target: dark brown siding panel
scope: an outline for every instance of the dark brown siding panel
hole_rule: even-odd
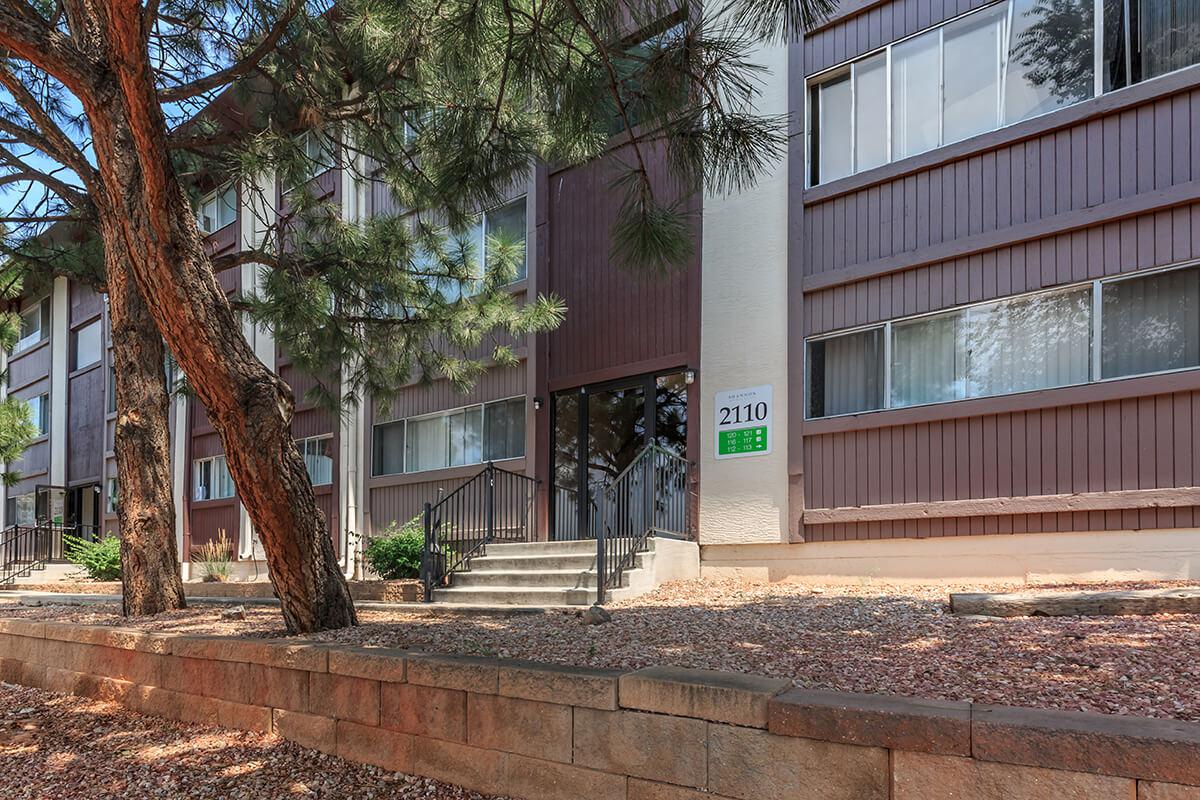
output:
[[[661,279],[610,263],[611,233],[622,195],[610,185],[617,172],[615,159],[625,154],[618,152],[614,157],[555,173],[550,178],[549,217],[549,291],[563,298],[567,306],[566,322],[548,336],[549,378],[553,384],[587,383],[598,374],[642,363],[674,357],[680,367],[687,361],[689,308],[688,284],[699,268],[699,245],[689,268]],[[670,202],[664,161],[656,151],[648,164],[661,199]]]
[[[205,502],[193,504],[190,511],[190,545],[193,551],[207,542],[218,540],[223,530],[236,554],[239,544],[240,508],[236,499]]]
[[[9,361],[9,385],[13,388],[22,387],[37,379],[45,377],[49,374],[51,362],[51,349],[49,339],[31,349],[24,351]]]
[[[1195,485],[1198,465],[1193,435],[1200,423],[1200,390],[952,420],[939,420],[864,430],[806,436],[806,508],[820,508],[1058,494],[1125,489],[1148,489]],[[1195,510],[1165,508],[1136,511],[997,516],[942,520],[943,529],[980,533],[1127,528],[1142,529],[1192,525]],[[873,538],[875,527],[864,522],[806,526],[805,537],[811,541]],[[931,536],[936,528],[923,519],[920,525],[894,520],[894,536]],[[879,479],[878,466],[891,473],[891,481]]]
[[[379,419],[400,419],[473,404],[523,395],[527,392],[525,361],[514,366],[487,370],[467,393],[459,392],[450,382],[443,380],[434,381],[428,384],[419,384],[403,389],[392,398],[386,415],[381,415],[378,403],[375,412]]]
[[[103,301],[101,296],[89,287],[73,280],[70,284],[70,322],[72,326],[85,321],[99,314],[103,308]]]
[[[68,428],[66,477],[69,485],[86,479],[99,481],[102,471],[105,427],[104,414],[104,397],[107,369],[102,365],[69,378],[68,386]]]

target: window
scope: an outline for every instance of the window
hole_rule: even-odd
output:
[[[106,513],[113,514],[117,512],[119,499],[117,477],[110,477],[107,479],[106,492]]]
[[[224,455],[196,460],[194,464],[193,479],[194,492],[193,499],[199,501],[221,499],[233,497],[235,493],[233,482]]]
[[[910,37],[831,71],[809,84],[810,183],[815,185],[898,160],[1090,98],[1096,90],[1094,0],[1005,0]]]
[[[27,401],[30,411],[30,419],[36,427],[38,436],[44,436],[49,434],[50,426],[50,410],[49,397],[48,393],[44,393],[31,398]]]
[[[813,418],[1039,390],[1166,371],[1200,367],[1200,266],[1190,266],[1124,276],[892,321],[874,327],[810,339],[807,346],[808,416]]]
[[[9,514],[8,524],[27,525],[33,525],[36,521],[36,497],[34,492],[11,497],[7,510]]]
[[[200,202],[197,214],[197,223],[201,231],[207,234],[213,233],[233,223],[237,216],[237,189],[235,183],[230,183],[203,198]]]
[[[77,370],[99,362],[102,356],[101,321],[97,320],[73,331],[71,335],[72,370]]]
[[[20,325],[19,338],[12,352],[18,353],[39,343],[49,336],[50,300],[47,298],[23,311],[20,316]]]
[[[375,424],[373,435],[373,475],[387,475],[409,473],[523,457],[525,433],[525,399],[521,397],[462,408],[435,414]]]
[[[1103,78],[1105,91],[1120,88],[1159,76],[1200,62],[1200,3],[1191,0],[1103,0],[1104,24]]]
[[[1104,377],[1118,377],[1200,366],[1200,266],[1110,282],[1102,290],[1102,346],[1101,373]]]
[[[456,236],[446,231],[444,245],[447,253],[452,254],[460,247],[466,248],[470,257],[475,259],[477,274],[496,266],[498,247],[501,241],[516,247],[511,283],[522,280],[527,276],[526,197],[522,197],[482,213],[466,231]],[[438,285],[444,298],[449,301],[474,293],[478,277],[465,281],[431,276],[428,280]],[[440,271],[432,254],[424,253],[415,260],[414,266],[418,271],[433,272]]]
[[[330,484],[332,480],[333,459],[332,454],[332,437],[328,435],[301,439],[297,443],[303,455],[310,480],[314,486]]]
[[[304,174],[305,180],[311,180],[336,166],[335,146],[328,133],[323,130],[309,130],[299,136],[298,143],[303,151],[306,161]]]
[[[108,371],[107,396],[107,412],[111,414],[117,411],[116,381],[115,374],[115,367],[110,365]],[[168,383],[168,390],[170,388]]]

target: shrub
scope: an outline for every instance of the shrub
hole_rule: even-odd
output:
[[[394,521],[384,528],[380,535],[371,538],[364,549],[363,555],[370,568],[386,580],[392,580],[418,577],[420,573],[421,556],[424,544],[423,524],[419,515],[400,527]]]
[[[201,572],[201,580],[205,582],[227,582],[230,577],[233,548],[227,537],[225,530],[221,528],[217,540],[212,540],[192,549],[192,560],[199,564]]]
[[[120,539],[110,534],[95,542],[82,539],[69,534],[64,534],[64,554],[68,561],[81,567],[93,581],[110,581],[121,580],[120,548]]]

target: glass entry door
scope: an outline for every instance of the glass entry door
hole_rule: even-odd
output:
[[[659,376],[641,376],[557,393],[554,397],[553,487],[552,538],[562,540],[595,538],[599,499],[604,489],[628,467],[648,443],[655,442],[674,453],[685,457],[687,416],[686,387],[683,372]]]

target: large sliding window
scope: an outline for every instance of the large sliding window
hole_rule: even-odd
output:
[[[1009,394],[1168,371],[1200,367],[1200,265],[1086,283],[892,321],[879,325],[810,339],[807,346],[808,417],[814,418]]]
[[[809,184],[823,183],[990,131],[1200,62],[1200,0],[1002,0],[829,70],[809,81]]]
[[[460,249],[466,253],[466,261],[474,268],[470,278],[437,277],[445,271],[439,264],[435,253],[421,251],[415,261],[415,268],[432,276],[426,279],[439,290],[449,302],[474,293],[483,274],[500,266],[501,247],[509,247],[510,284],[527,278],[526,197],[522,196],[505,204],[481,213],[466,230],[456,235],[444,230],[442,244],[448,259],[455,260]]]
[[[373,435],[373,474],[377,476],[418,472],[523,457],[525,450],[525,397],[518,397],[429,415],[375,424]]]
[[[195,460],[193,466],[193,500],[200,501],[230,498],[235,495],[235,488],[224,455]]]

